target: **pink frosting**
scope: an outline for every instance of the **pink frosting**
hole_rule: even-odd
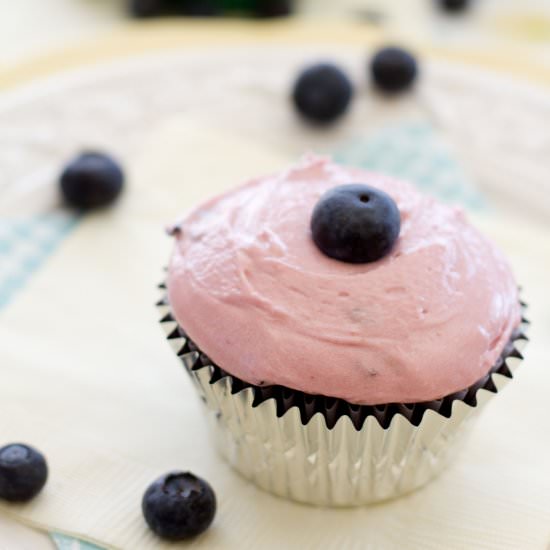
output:
[[[180,225],[168,275],[169,300],[177,320],[195,342],[219,366],[239,378],[255,385],[277,384],[310,393],[342,398],[352,403],[375,404],[432,400],[465,388],[484,376],[496,361],[520,319],[517,287],[510,269],[502,254],[466,221],[463,211],[422,195],[409,184],[376,174],[342,167],[321,158],[307,157],[295,167],[277,175],[257,180],[207,202],[188,215]],[[313,243],[309,227],[311,212],[322,193],[336,185],[360,182],[383,189],[395,199],[401,214],[401,233],[392,253],[378,262],[359,265],[344,263],[326,257]]]

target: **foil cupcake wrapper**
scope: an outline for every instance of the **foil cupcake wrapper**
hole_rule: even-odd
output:
[[[207,411],[207,416],[220,452],[237,471],[261,488],[278,496],[309,504],[325,506],[352,506],[372,503],[397,497],[417,489],[438,475],[454,456],[466,437],[473,420],[489,399],[504,387],[523,358],[521,352],[528,340],[526,334],[528,322],[525,316],[492,370],[475,384],[464,390],[432,402],[375,406],[354,405],[338,399],[310,395],[279,386],[264,387],[254,386],[233,377],[211,362],[193,343],[174,319],[167,297],[163,296],[157,305],[162,316],[160,322],[173,349],[186,368]]]

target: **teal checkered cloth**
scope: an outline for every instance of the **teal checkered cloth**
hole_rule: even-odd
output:
[[[422,191],[435,196],[444,201],[460,204],[471,209],[478,209],[484,207],[484,201],[479,192],[466,176],[458,163],[453,157],[449,148],[429,125],[421,123],[411,123],[384,129],[371,138],[356,139],[336,151],[333,158],[341,163],[383,173],[415,183]]]
[[[39,268],[76,224],[78,219],[77,215],[61,211],[42,214],[26,218],[0,219],[0,309],[8,304],[16,294]]]

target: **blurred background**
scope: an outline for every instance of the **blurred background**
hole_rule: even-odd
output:
[[[64,307],[77,316],[71,296],[88,292],[77,284],[105,260],[92,285],[105,286],[122,303],[120,310],[154,300],[140,291],[133,296],[125,281],[136,278],[151,291],[170,246],[160,229],[202,196],[203,182],[227,185],[292,161],[308,150],[334,155],[336,160],[410,179],[426,191],[469,209],[508,253],[520,281],[527,288],[535,322],[535,348],[546,357],[550,322],[547,277],[550,261],[550,0],[0,0],[0,318],[27,330],[27,313],[19,307],[20,300],[48,319]],[[101,258],[93,263],[85,253],[65,263],[60,244],[78,228],[83,218],[61,204],[58,186],[60,172],[72,155],[88,147],[103,149],[121,161],[130,183],[115,215],[93,218],[87,245]],[[357,89],[350,111],[336,124],[323,129],[306,124],[294,111],[289,99],[293,83],[304,66],[328,58],[346,70]],[[49,534],[30,532],[0,513],[0,548],[92,549],[60,532],[103,543],[105,547],[124,547],[92,521],[88,531],[32,508],[18,519],[43,527]],[[373,92],[367,66],[379,46],[397,43],[415,54],[421,69],[416,87],[395,98]],[[528,529],[515,520],[525,495],[512,467],[501,525],[510,530],[507,548],[541,548],[520,544],[525,534],[547,541],[547,526],[536,518]],[[13,430],[33,425],[33,400],[25,389],[0,396],[3,406],[19,411]],[[92,421],[103,413],[102,394],[82,407],[92,433],[97,428]],[[525,431],[526,445],[545,440],[538,415]],[[116,246],[140,259],[130,277],[127,265],[117,265]],[[542,494],[549,475],[541,474],[533,483],[541,495],[538,510],[548,514],[548,496]],[[12,375],[2,354],[8,347],[0,332],[0,376]],[[71,505],[73,478],[67,477],[60,500]],[[482,499],[495,488],[479,485],[480,511],[494,509]],[[29,283],[42,271],[50,283],[40,292]],[[68,355],[68,349],[56,345],[56,330],[50,330],[52,354]],[[56,426],[72,420],[60,413],[44,420]],[[406,529],[433,530],[430,521],[422,525],[411,519]],[[64,403],[61,382],[47,389]],[[103,330],[103,319],[90,318],[91,330]],[[140,461],[141,447],[121,449]],[[469,547],[466,530],[455,539]],[[544,386],[531,370],[531,386]],[[19,368],[18,351],[7,357]],[[94,387],[93,364],[87,386]],[[57,264],[46,261],[58,251]],[[61,379],[69,388],[73,375]],[[395,525],[386,527],[389,541]],[[161,438],[166,421],[156,431]]]
[[[456,149],[454,157],[499,206],[518,208],[544,222],[549,214],[548,188],[541,175],[550,147],[545,129],[539,120],[547,115],[542,85],[550,85],[550,4],[545,0],[343,0],[336,2],[328,0],[23,0],[16,3],[0,0],[0,84],[5,90],[61,72],[133,57],[137,59],[161,51],[182,51],[186,44],[205,48],[205,60],[220,43],[269,43],[270,52],[288,51],[290,44],[301,43],[301,53],[295,55],[295,63],[274,60],[272,75],[264,77],[249,59],[254,48],[237,62],[223,68],[229,73],[224,82],[234,87],[241,100],[251,94],[257,102],[264,86],[264,102],[270,102],[269,94],[289,94],[293,80],[303,66],[323,59],[341,62],[357,85],[364,86],[368,59],[376,47],[394,43],[412,51],[426,69],[415,94],[402,94],[399,102],[376,101],[371,94],[361,96],[364,101],[353,103],[363,114],[349,116],[331,132],[313,134],[305,126],[281,126],[280,131],[290,133],[295,147],[285,152],[294,155],[309,148],[333,154],[341,144],[395,121],[418,119],[438,132],[438,136]],[[113,153],[126,154],[109,136],[101,117],[109,118],[109,92],[98,87],[87,100],[75,97],[60,113],[61,118],[71,112],[96,111],[95,128],[82,126],[78,139],[57,139],[54,145],[46,134],[35,136],[32,146],[40,150],[42,141],[57,149],[57,161],[78,145],[114,147]],[[18,131],[19,152],[9,123],[1,135],[6,141],[0,164],[0,189],[13,188],[30,142]],[[229,117],[226,121],[235,131],[247,133],[250,117],[242,117],[236,125],[227,112],[223,114],[205,107],[208,103],[201,95],[183,88],[180,104],[170,105],[171,114],[187,110],[204,118]],[[224,62],[210,59],[201,68],[197,84],[207,90]],[[136,88],[144,97],[156,93],[155,102],[169,102],[159,90],[146,92],[143,76]],[[476,75],[474,70],[459,77],[460,67],[481,68]],[[279,100],[277,106],[285,117],[292,110]],[[41,175],[23,176],[37,183],[48,170],[45,166]],[[513,156],[517,166],[497,166],[501,161],[511,161]],[[174,73],[170,86],[184,86]],[[525,178],[521,193],[515,182],[517,177]],[[503,78],[483,81],[482,73]],[[364,110],[365,101],[372,103],[370,113]],[[137,98],[128,98],[127,111]],[[19,126],[22,118],[13,114]],[[158,121],[163,117],[159,104]],[[54,176],[52,163],[48,174]],[[218,98],[210,97],[219,106]]]
[[[498,48],[504,43],[519,46],[524,55],[530,55],[542,62],[550,62],[550,4],[545,0],[472,0],[468,2],[457,0],[444,1],[436,0],[302,0],[44,0],[21,0],[17,2],[2,0],[0,4],[0,67],[6,67],[20,59],[89,38],[127,23],[134,17],[143,18],[159,16],[194,16],[262,17],[291,15],[316,20],[362,20],[388,29],[402,37],[429,43],[460,47]]]

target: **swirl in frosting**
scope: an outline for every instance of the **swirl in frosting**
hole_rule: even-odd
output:
[[[410,403],[433,400],[468,387],[486,374],[496,361],[521,318],[517,287],[509,266],[502,254],[467,221],[461,209],[440,203],[420,193],[409,184],[377,174],[342,167],[322,158],[309,156],[295,166],[275,176],[259,179],[211,200],[191,212],[179,226],[167,281],[170,304],[178,323],[216,364],[236,377],[255,385],[280,385],[309,393],[337,397],[358,404]],[[329,189],[346,183],[364,183],[384,190],[396,201],[401,217],[401,233],[391,253],[377,262],[358,265],[336,261],[320,253],[312,240],[309,226],[311,213],[320,196]]]

